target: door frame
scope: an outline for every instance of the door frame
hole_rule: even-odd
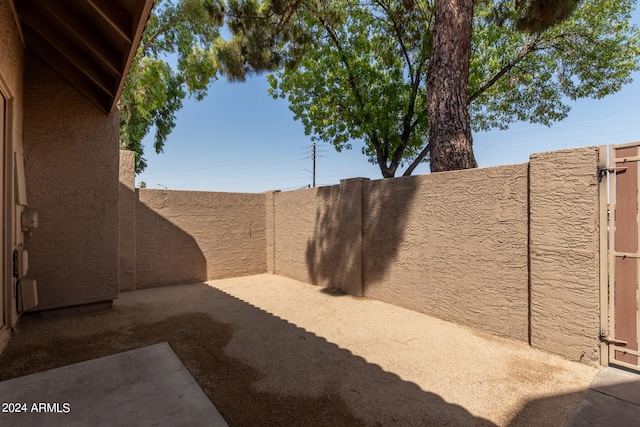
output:
[[[12,265],[12,240],[13,222],[12,203],[13,163],[12,159],[13,145],[14,105],[14,97],[1,73],[0,76],[0,97],[4,98],[4,117],[0,117],[3,122],[3,127],[0,137],[0,148],[3,157],[0,162],[2,169],[0,173],[1,178],[0,187],[0,208],[2,212],[0,228],[0,244],[2,248],[0,259],[0,289],[2,296],[0,303],[0,353],[4,348],[9,338],[11,329],[15,322],[14,315],[15,297],[13,277],[11,273]]]

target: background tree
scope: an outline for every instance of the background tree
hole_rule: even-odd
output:
[[[243,81],[249,74],[277,70],[269,79],[273,96],[287,98],[295,118],[302,121],[306,132],[314,139],[330,142],[339,150],[351,148],[353,139],[364,140],[363,154],[379,166],[383,177],[393,177],[404,164],[406,176],[430,155],[432,171],[474,167],[471,131],[505,128],[514,121],[527,121],[549,125],[567,116],[570,101],[585,97],[598,98],[614,92],[630,81],[631,72],[638,69],[639,31],[628,23],[635,1],[594,0],[578,5],[577,0],[429,0],[369,0],[229,0],[225,7],[221,0],[181,0],[176,3],[160,1],[148,25],[121,100],[121,147],[136,151],[136,173],[145,169],[141,140],[155,127],[154,149],[159,153],[175,124],[175,115],[187,94],[202,100],[210,83],[222,73],[231,81]],[[227,41],[220,38],[219,28],[225,22],[232,35]],[[433,21],[439,10],[440,27]]]
[[[433,50],[427,79],[428,115],[430,123],[429,138],[431,149],[431,172],[478,167],[473,152],[472,144],[471,119],[465,99],[467,95],[470,69],[473,21],[475,0],[435,0]],[[501,15],[500,25],[504,25],[507,20],[513,20],[515,29],[530,34],[536,34],[538,39],[550,28],[567,19],[575,10],[579,0],[515,0],[515,10],[510,10],[510,6],[504,2],[489,2],[495,15]],[[523,58],[538,48],[534,39],[528,44],[534,46],[524,46],[518,55]],[[482,89],[495,83],[511,70],[507,70],[504,74],[496,76],[480,87]],[[561,102],[550,107],[565,107]]]
[[[456,68],[449,62],[461,52],[452,47],[461,41],[435,40],[433,21],[435,4],[441,3],[444,15],[452,19],[460,16],[461,10],[454,10],[457,1],[331,1],[281,1],[277,12],[273,1],[249,4],[242,14],[256,17],[255,25],[247,29],[238,24],[233,41],[236,69],[240,74],[261,69],[249,64],[245,57],[248,52],[259,52],[261,43],[273,52],[271,66],[279,61],[281,68],[270,78],[272,95],[287,98],[296,119],[301,119],[307,133],[314,138],[332,143],[338,150],[349,148],[351,140],[361,138],[365,143],[365,154],[380,167],[383,177],[394,176],[402,162],[406,165],[405,176],[431,151],[432,171],[474,167],[471,130],[506,129],[512,122],[525,121],[548,125],[567,116],[571,101],[584,97],[599,98],[615,92],[631,80],[631,73],[639,68],[640,46],[638,29],[629,23],[635,1],[594,0],[577,6],[575,1],[555,13],[544,8],[551,3],[540,0],[478,1],[473,9],[466,8],[463,15],[474,24],[457,31],[441,31],[441,35],[462,35],[468,41],[469,59]],[[287,25],[310,37],[279,37],[268,29],[261,29],[259,22],[268,22],[272,30]],[[435,50],[436,43],[447,54],[454,53],[446,62]],[[432,67],[431,86],[427,85],[424,66]],[[427,96],[434,100],[430,121],[427,117]],[[436,77],[433,70],[439,65],[448,75]],[[462,23],[445,22],[442,27],[449,30]]]
[[[182,106],[183,99],[188,95],[200,100],[205,97],[210,82],[217,78],[218,66],[216,55],[216,44],[219,40],[219,30],[224,20],[224,4],[222,0],[181,0],[176,2],[158,0],[149,21],[120,100],[120,147],[135,152],[135,172],[140,173],[146,166],[142,139],[155,127],[154,147],[157,154],[161,152],[169,134],[175,126],[175,114]]]
[[[410,174],[425,157],[428,151],[423,145],[427,137],[426,103],[424,85],[430,51],[430,31],[424,31],[422,25],[430,21],[432,11],[426,2],[406,3],[394,1],[373,1],[367,6],[355,1],[327,1],[322,9],[311,3],[301,5],[298,14],[309,38],[291,54],[283,56],[291,59],[277,74],[269,76],[270,92],[274,97],[287,98],[295,119],[301,120],[308,135],[312,135],[312,139],[331,143],[338,151],[351,148],[351,141],[358,138],[364,141],[363,153],[380,168],[383,177],[392,177],[403,163],[409,164],[405,174]]]

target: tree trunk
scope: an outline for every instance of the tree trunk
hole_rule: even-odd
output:
[[[427,80],[428,117],[429,121],[429,143],[431,147],[430,163],[432,172],[473,168],[478,167],[473,152],[470,118],[467,106],[467,92],[471,46],[474,0],[435,0],[435,19],[433,33],[432,49]]]

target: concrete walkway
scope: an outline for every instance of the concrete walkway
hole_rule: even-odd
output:
[[[171,427],[176,426],[229,427],[166,342],[146,347],[0,382],[0,402],[13,403],[13,407],[0,411],[0,425],[6,427],[43,426],[52,427],[73,427],[160,426]]]
[[[123,293],[112,310],[100,313],[59,317],[28,316],[22,319],[19,334],[13,337],[0,359],[0,378],[23,375],[31,368],[56,367],[43,362],[53,358],[59,365],[148,345],[156,342],[167,341],[229,425],[333,425],[408,426],[450,425],[552,426],[567,425],[599,369],[531,349],[526,344],[503,339],[374,300],[341,295],[276,275],[263,275]]]
[[[596,426],[614,425],[619,426],[636,426],[640,424],[640,374],[629,372],[619,369],[608,367],[601,370],[592,383],[586,395],[569,423],[569,427]]]

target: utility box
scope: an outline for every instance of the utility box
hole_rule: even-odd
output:
[[[18,308],[18,312],[21,313],[34,308],[38,306],[37,284],[35,279],[23,278],[17,282],[17,290],[18,296],[17,300]]]

